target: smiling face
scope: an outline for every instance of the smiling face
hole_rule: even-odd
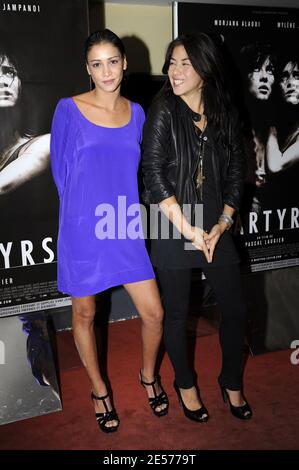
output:
[[[177,45],[173,50],[170,61],[168,71],[168,75],[173,91],[175,95],[179,96],[187,101],[194,95],[199,93],[202,88],[203,84],[203,80],[193,67],[185,49],[183,45]]]
[[[282,75],[280,82],[280,86],[282,91],[283,96],[286,102],[296,105],[299,104],[299,70],[298,63],[294,62],[288,62],[285,66],[283,70]]]
[[[123,77],[123,73],[127,66],[126,58],[123,58],[117,47],[110,43],[102,42],[102,43],[93,45],[88,52],[87,61],[87,69],[95,85],[95,87],[105,92],[115,92],[119,87]]]
[[[260,100],[267,100],[272,92],[272,88],[274,81],[274,69],[269,57],[267,57],[265,61],[260,65],[255,67],[253,71],[248,74],[249,84],[249,89],[250,93]]]
[[[11,107],[15,105],[18,99],[20,91],[20,86],[21,82],[17,74],[17,71],[13,64],[9,61],[8,57],[2,56],[0,59],[0,107]]]

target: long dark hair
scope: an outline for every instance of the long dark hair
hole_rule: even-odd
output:
[[[266,44],[255,42],[243,46],[240,51],[241,55],[240,57],[241,63],[241,70],[244,75],[244,80],[247,81],[248,79],[248,74],[253,72],[257,68],[261,68],[268,58],[274,74],[276,68],[277,58],[272,46],[270,44]]]
[[[163,74],[167,74],[174,48],[181,45],[185,48],[187,54],[193,67],[203,80],[203,89],[202,89],[204,104],[204,109],[209,121],[215,129],[216,137],[221,139],[224,143],[227,143],[227,137],[228,121],[231,113],[232,105],[232,100],[227,81],[226,70],[224,64],[220,38],[218,41],[207,34],[200,32],[190,32],[192,33],[181,34],[169,44],[166,52],[165,61],[162,70]],[[160,94],[170,93],[172,89],[168,78]]]
[[[276,108],[275,97],[277,66],[277,57],[276,52],[271,44],[254,41],[256,42],[246,44],[242,46],[238,59],[242,89],[242,95],[243,115],[246,125],[246,133],[249,139],[252,140],[252,131],[265,146],[269,136],[269,128],[274,125],[275,110]],[[274,76],[274,81],[270,95],[267,100],[262,100],[258,98],[250,90],[250,83],[249,74],[253,73],[255,69],[261,69],[268,58],[270,67]]]
[[[283,149],[289,136],[295,131],[298,130],[299,124],[299,104],[295,104],[287,102],[286,101],[280,86],[283,74],[283,70],[288,63],[292,64],[292,67],[299,66],[299,59],[298,50],[293,51],[289,50],[279,59],[278,68],[278,74],[277,87],[276,91],[278,96],[277,99],[277,109],[275,115],[275,126],[277,130],[277,135],[280,148]]]
[[[106,28],[107,29],[96,31],[90,34],[90,36],[86,39],[85,44],[84,50],[85,56],[85,61],[87,61],[88,54],[90,50],[94,45],[98,45],[102,43],[109,43],[116,47],[124,60],[126,54],[124,45],[120,38],[116,34],[110,30]]]
[[[25,125],[23,111],[23,106],[24,102],[21,97],[22,93],[21,92],[22,88],[19,84],[18,98],[14,106],[4,107],[0,107],[0,120],[1,124],[0,129],[0,154],[7,147],[8,147],[14,143],[16,139],[16,132],[23,136],[25,129]],[[17,60],[15,56],[11,52],[8,47],[4,46],[1,43],[0,48],[0,67],[6,59],[10,65],[14,67],[17,72],[19,78],[19,68]],[[1,167],[1,160],[0,165]]]

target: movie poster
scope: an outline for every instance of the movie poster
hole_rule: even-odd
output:
[[[236,239],[242,259],[244,269],[256,271],[299,265],[299,193],[298,189],[299,173],[299,9],[294,9],[220,5],[195,4],[175,4],[176,15],[178,19],[177,32],[200,31],[213,34],[220,43],[226,58],[226,66],[233,94],[243,122],[246,136],[245,147],[247,165],[246,188],[241,212],[236,229]]]
[[[49,162],[49,149],[51,120],[57,102],[61,97],[73,95],[89,88],[89,82],[85,70],[83,45],[88,32],[88,6],[86,0],[43,0],[25,3],[13,2],[5,2],[1,0],[0,5],[0,316],[17,314],[62,306],[70,303],[70,299],[57,292],[56,277],[57,260],[56,245],[58,222],[58,198],[51,174]]]

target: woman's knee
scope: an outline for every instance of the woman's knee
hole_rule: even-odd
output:
[[[91,304],[83,304],[77,303],[72,305],[73,320],[79,321],[85,323],[92,323],[94,319],[95,313],[95,306]]]
[[[240,304],[238,305],[232,305],[228,308],[224,309],[221,310],[221,319],[223,323],[230,323],[236,326],[246,324],[246,323],[248,319],[248,314],[247,309],[245,304]]]
[[[162,325],[163,320],[164,316],[164,311],[162,306],[161,305],[158,305],[147,308],[141,315],[142,321],[150,326],[158,326]]]

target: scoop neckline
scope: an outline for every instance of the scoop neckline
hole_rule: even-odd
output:
[[[100,125],[93,122],[86,117],[79,108],[75,101],[73,97],[69,97],[70,100],[83,120],[87,121],[87,122],[96,127],[106,129],[122,129],[127,127],[131,124],[132,120],[132,103],[129,99],[130,107],[130,117],[129,121],[125,125],[116,127],[112,127]]]

